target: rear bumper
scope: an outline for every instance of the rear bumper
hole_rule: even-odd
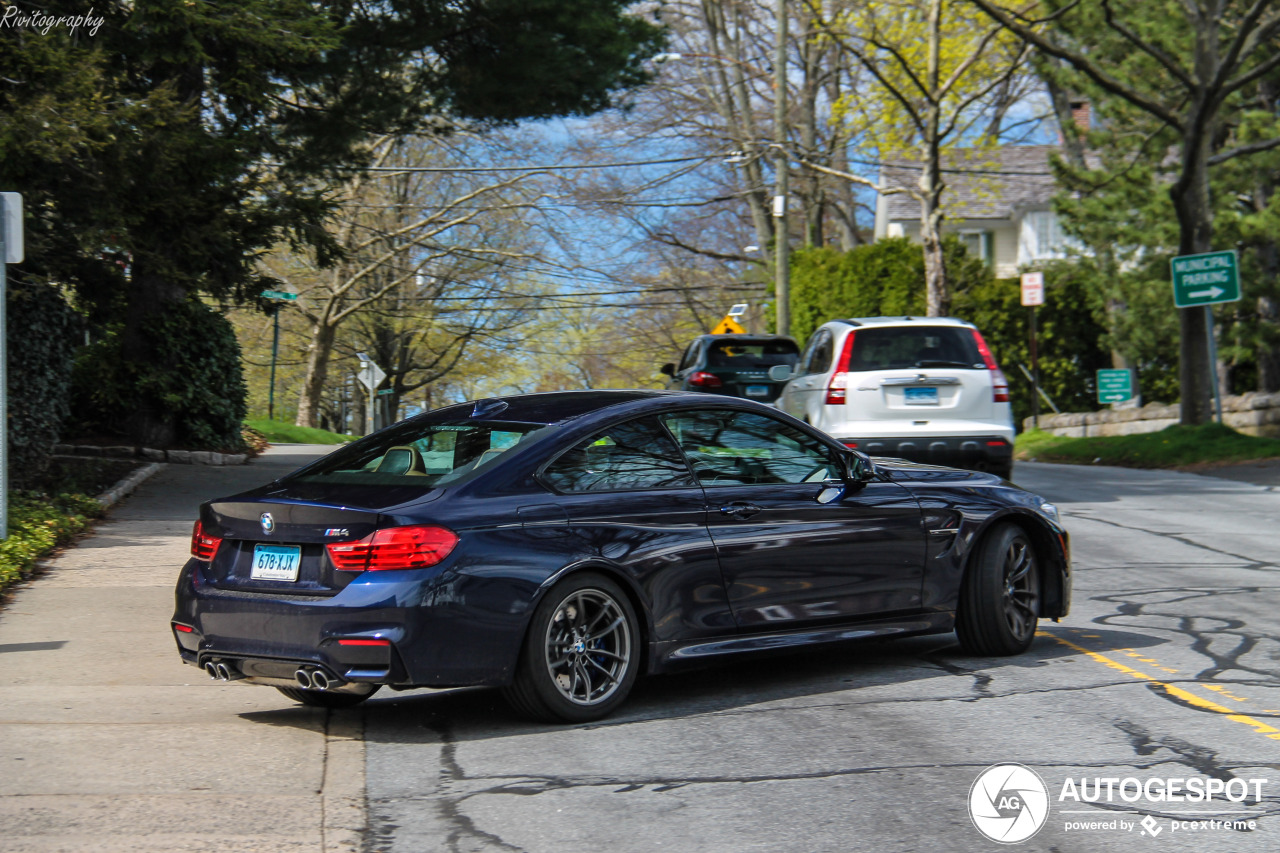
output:
[[[333,597],[270,595],[218,589],[208,583],[194,559],[183,570],[178,581],[172,632],[183,662],[202,667],[209,661],[227,663],[234,677],[267,684],[289,681],[298,667],[318,668],[341,683],[439,687],[506,684],[510,680],[524,630],[526,608],[511,601],[511,590],[498,590],[492,581],[461,574],[424,577],[422,571],[364,573]],[[474,609],[459,602],[483,602]],[[389,641],[370,645],[370,640]]]
[[[894,457],[922,463],[985,471],[1006,471],[1012,464],[1013,445],[1008,437],[997,434],[986,435],[857,437],[839,438],[842,442],[871,456]]]

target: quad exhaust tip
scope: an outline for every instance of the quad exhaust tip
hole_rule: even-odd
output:
[[[219,661],[210,661],[205,663],[203,668],[213,680],[227,682],[243,677],[239,672],[231,669],[227,663]]]
[[[302,689],[312,689],[322,691],[339,686],[338,680],[330,678],[324,671],[317,669],[311,669],[299,668],[295,673],[295,679]]]

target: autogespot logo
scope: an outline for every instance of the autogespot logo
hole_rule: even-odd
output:
[[[979,775],[971,787],[968,802],[969,813],[974,826],[987,838],[1000,843],[1010,844],[1022,842],[1034,836],[1046,823],[1049,812],[1049,798],[1047,786],[1036,772],[1021,764],[999,764],[988,768]]]

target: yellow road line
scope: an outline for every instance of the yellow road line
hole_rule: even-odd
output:
[[[1141,672],[1095,651],[1090,650],[1061,637],[1041,630],[1038,635],[1052,638],[1057,642],[1091,658],[1111,668],[1125,673],[1139,679],[1147,681],[1163,689],[1170,695],[1178,698],[1196,707],[1222,714],[1229,720],[1249,726],[1256,732],[1270,739],[1280,740],[1280,729],[1246,715],[1238,713],[1227,707]]]

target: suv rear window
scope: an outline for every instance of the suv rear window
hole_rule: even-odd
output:
[[[708,348],[706,361],[707,367],[736,368],[766,368],[781,364],[794,365],[799,359],[799,350],[797,345],[790,341],[782,341],[751,343],[726,341],[712,343]]]
[[[924,367],[947,367],[977,369],[985,369],[986,365],[978,349],[971,329],[962,327],[936,326],[903,326],[880,328],[859,328],[854,331],[854,344],[848,368],[849,372]]]

